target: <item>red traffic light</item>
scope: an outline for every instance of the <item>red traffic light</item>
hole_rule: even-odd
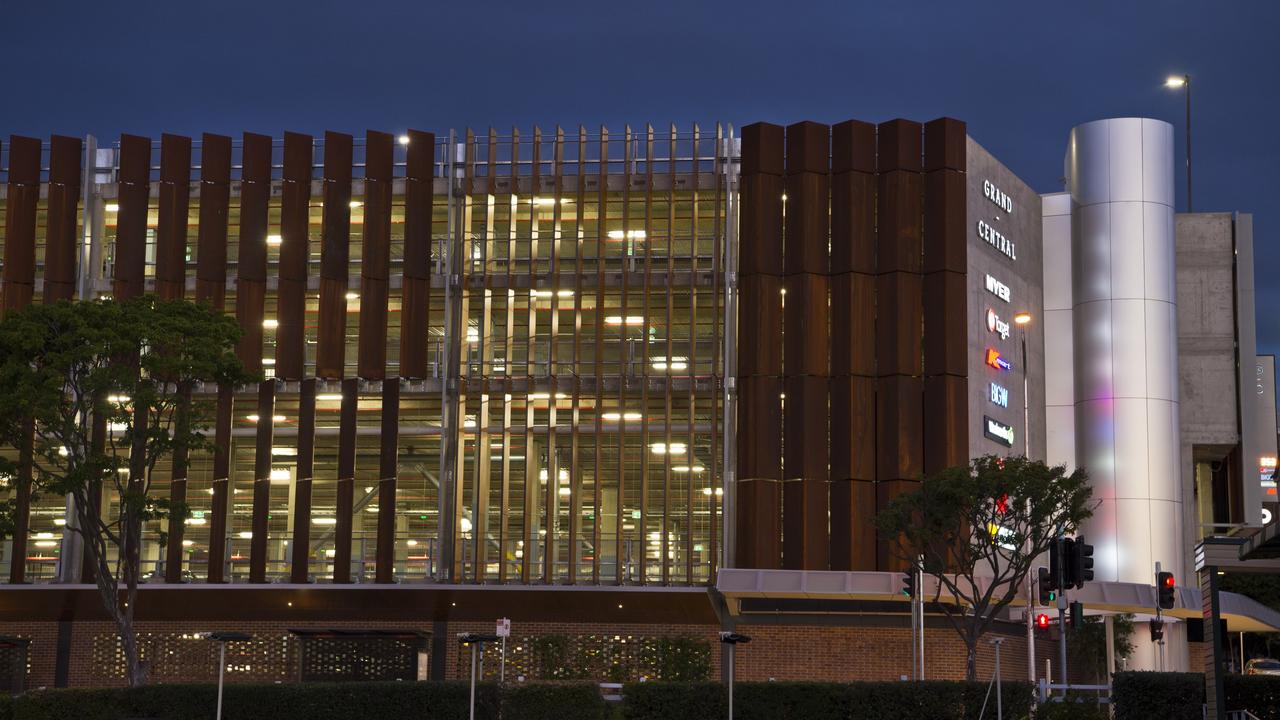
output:
[[[1171,588],[1175,586],[1176,582],[1174,576],[1170,573],[1162,573],[1162,582],[1164,587]]]
[[[1044,629],[1049,627],[1049,616],[1046,614],[1039,614],[1035,616],[1035,623],[1038,628]]]

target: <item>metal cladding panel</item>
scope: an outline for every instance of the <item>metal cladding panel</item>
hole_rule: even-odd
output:
[[[431,273],[432,229],[432,214],[435,138],[434,134],[410,130],[406,162],[404,249],[404,274],[406,278],[429,278]]]
[[[240,190],[240,217],[237,262],[237,281],[266,281],[266,239],[268,223],[268,206],[271,190],[271,139],[267,136],[245,133],[243,140],[243,165]]]
[[[317,377],[339,379],[343,377],[345,368],[347,304],[346,294],[348,290],[346,278],[338,279],[321,276],[319,284],[319,306],[315,373]],[[281,308],[284,316],[285,306],[282,297]],[[285,286],[283,280],[281,285],[282,291]]]
[[[918,174],[922,169],[922,125],[917,122],[901,119],[896,119],[877,125],[877,147],[878,171],[882,174],[894,171],[904,171]]]
[[[875,482],[851,480],[833,480],[830,490],[831,506],[830,529],[831,536],[830,569],[834,571],[875,571],[877,539],[873,520],[876,512]]]
[[[741,278],[739,284],[739,316],[751,320],[738,325],[738,376],[743,377],[757,375],[778,376],[782,374],[782,344],[779,340],[782,333],[783,309],[781,292],[783,285],[782,280],[776,276],[766,275],[750,275]]]
[[[742,143],[741,158],[741,175],[751,175],[762,174],[780,176],[784,173],[784,129],[780,126],[767,123],[754,123],[741,128]]]
[[[208,583],[221,583],[225,581],[225,567],[227,524],[229,471],[232,437],[233,387],[219,387],[215,420],[213,457],[212,514],[210,525],[209,563],[207,573]]]
[[[829,190],[827,174],[814,172],[793,173],[789,172],[784,181],[786,195],[785,208],[786,223],[784,253],[784,272],[788,274],[805,273],[828,273],[828,217]]]
[[[830,243],[830,270],[832,274],[850,272],[875,273],[877,248],[875,225],[877,178],[874,174],[858,172],[840,172],[831,176]]]
[[[828,476],[828,449],[827,438],[829,413],[828,380],[822,377],[801,377],[786,377],[782,383],[785,393],[783,475],[784,480],[815,479],[825,482]]]
[[[877,271],[882,272],[921,272],[923,247],[922,231],[924,179],[920,173],[896,170],[880,173],[877,198]]]
[[[228,228],[228,214],[230,195],[231,161],[232,142],[230,137],[205,133],[202,137],[200,157],[200,196],[197,235],[196,301],[205,303],[222,310],[225,304]]]
[[[400,355],[400,372],[403,377],[416,379],[425,377],[428,373],[427,343],[429,320],[430,279],[411,277],[406,274],[403,282],[402,293]]]
[[[310,378],[301,381],[299,395],[297,458],[294,500],[293,534],[291,541],[291,582],[297,584],[309,582],[310,539],[310,522],[312,502],[316,395],[316,379]]]
[[[262,372],[263,322],[266,287],[263,281],[240,280],[236,287],[236,316],[242,332],[237,348],[237,357],[249,372]]]
[[[1176,388],[1178,354],[1174,298],[1170,297],[1173,278],[1172,202],[1173,148],[1172,128],[1166,123],[1142,118],[1123,118],[1086,123],[1072,130],[1067,162],[1072,202],[1073,303],[1077,465],[1088,468],[1100,507],[1083,531],[1100,550],[1096,573],[1100,580],[1150,583],[1151,562],[1160,561],[1170,568],[1185,568],[1181,537],[1157,529],[1151,519],[1159,515],[1181,516],[1182,479],[1176,470],[1182,463]]]
[[[824,175],[828,172],[829,144],[830,128],[826,125],[808,121],[804,121],[787,126],[785,132],[786,149],[785,158],[785,174],[789,176],[804,173],[814,173]]]
[[[923,276],[924,370],[926,375],[938,375],[945,374],[965,376],[968,370],[968,321],[966,275],[962,273],[940,271]]]
[[[836,377],[831,379],[830,404],[830,473],[832,481],[853,480],[870,482],[875,480],[876,474],[876,395],[877,379],[867,377]]]
[[[281,190],[281,242],[279,254],[279,274],[282,279],[307,281],[309,273],[308,266],[310,261],[309,222],[313,153],[313,138],[308,135],[286,132],[284,138],[284,160]]]
[[[191,138],[163,133],[161,140],[161,153],[158,220],[156,235],[156,261],[155,271],[157,296],[167,300],[181,299],[185,293],[188,217],[191,174]]]
[[[22,308],[30,304],[34,292],[35,270],[35,244],[37,209],[40,191],[41,144],[39,139],[11,136],[8,193],[5,218],[3,288],[5,312]]]
[[[858,273],[844,273],[830,276],[831,299],[830,303],[831,323],[831,372],[832,376],[849,375],[874,376],[876,372],[876,358],[877,350],[875,341],[877,276]]]
[[[943,170],[965,171],[967,167],[966,147],[967,143],[967,123],[951,118],[942,117],[924,124],[924,170],[928,172]]]
[[[340,416],[338,459],[338,473],[336,502],[335,549],[333,583],[350,583],[354,489],[358,394],[358,379],[350,378],[342,381],[342,402]]]
[[[360,301],[360,328],[358,346],[358,373],[361,378],[376,380],[382,380],[386,374],[386,349],[388,330],[387,326],[388,284],[385,279],[363,278]],[[410,338],[411,343],[419,340]]]
[[[878,378],[877,385],[876,420],[877,449],[876,456],[878,482],[918,479],[922,473],[923,435],[923,381],[920,377],[893,376]]]
[[[78,214],[81,190],[82,158],[81,139],[55,135],[51,139],[44,268],[44,298],[46,303],[72,299],[75,293],[77,277]]]
[[[325,136],[324,157],[322,240],[320,289],[316,362],[316,374],[321,377],[340,378],[344,372],[347,299],[349,276],[349,255],[351,208],[352,139],[349,135],[327,132]]]
[[[122,134],[120,142],[119,180],[118,187],[119,206],[114,263],[113,295],[122,300],[142,295],[145,289],[146,236],[150,181],[151,141],[147,138]]]
[[[913,480],[879,480],[876,485],[876,505],[878,511],[886,508],[894,499],[903,494],[915,492],[920,488],[920,482]],[[888,571],[892,572],[904,570],[907,566],[902,548],[893,540],[887,540],[882,538],[877,541],[877,570],[884,572]]]
[[[782,477],[781,456],[782,419],[781,404],[782,381],[777,377],[756,376],[739,378],[739,399],[738,436],[744,440],[737,444],[738,458],[738,477],[746,479],[761,478],[780,481]]]
[[[270,477],[273,437],[273,417],[275,413],[275,380],[266,380],[259,383],[258,394],[258,420],[256,430],[253,501],[251,527],[249,583],[265,583],[268,524],[268,515],[270,511]]]
[[[950,375],[939,375],[924,378],[924,411],[923,416],[924,464],[923,471],[926,476],[930,476],[947,468],[966,465],[968,458],[968,433],[967,378]]]
[[[398,377],[383,380],[382,395],[382,408],[380,468],[378,498],[379,514],[377,526],[376,567],[376,582],[393,583],[393,575],[395,551],[395,522],[397,515],[392,511],[396,506],[397,462],[400,383]]]
[[[736,484],[736,533],[735,565],[743,568],[776,569],[781,568],[780,514],[781,508],[781,485],[779,481],[763,479],[739,479]]]
[[[923,322],[922,289],[923,276],[913,273],[896,272],[879,275],[876,279],[877,319],[876,325],[877,371],[880,376],[904,375],[919,376],[923,373],[922,351],[922,328]]]
[[[836,174],[848,172],[866,173],[870,174],[876,172],[876,128],[873,124],[851,119],[832,126],[831,133],[831,171]]]
[[[942,270],[964,273],[967,269],[966,175],[962,172],[948,169],[928,173],[925,177],[925,186],[923,228],[923,272],[930,273]]]
[[[828,515],[828,482],[824,480],[806,479],[783,482],[783,505],[785,512],[783,523],[783,568],[795,570],[827,570],[829,563],[830,542],[827,531]]]
[[[801,274],[786,276],[783,281],[787,291],[784,311],[785,329],[783,340],[785,359],[785,375],[790,376],[824,376],[829,374],[830,339],[829,328],[829,281],[827,275]]]
[[[783,247],[782,243],[783,223],[783,180],[780,175],[742,175],[740,182],[740,241],[739,272],[743,275],[760,274],[779,275],[783,274]]]

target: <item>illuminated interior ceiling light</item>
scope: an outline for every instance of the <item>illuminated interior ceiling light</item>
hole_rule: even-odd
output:
[[[547,468],[542,468],[539,472],[539,478],[540,482],[545,483],[549,480],[549,474]]]
[[[35,539],[52,539],[54,536],[54,534],[50,532],[39,532],[34,534]]]
[[[723,496],[723,488],[715,488],[707,487],[702,489],[702,493],[706,496],[716,495],[717,496]]]
[[[645,319],[641,316],[626,316],[625,319],[621,316],[607,316],[605,320],[606,324],[613,325],[642,325]]]
[[[406,145],[406,146],[410,144],[410,136],[407,134],[403,134],[398,137],[398,142],[402,145]]]
[[[107,428],[109,432],[114,433],[120,433],[124,432],[128,429],[128,425],[125,423],[110,423]]]
[[[609,422],[616,422],[624,419],[627,421],[638,421],[642,419],[642,414],[637,412],[628,412],[624,413],[612,412],[602,413],[602,420]]]
[[[262,364],[265,366],[274,366],[276,361],[275,358],[270,358],[264,357],[262,360]]]
[[[661,442],[651,443],[651,449],[654,454],[661,454],[682,455],[687,452],[687,446],[683,443],[671,443],[669,446]]]
[[[327,557],[333,558],[336,554],[336,550],[331,548],[325,551],[326,558]]]
[[[464,419],[463,426],[465,428],[475,428],[477,424],[476,420],[474,416],[468,416]]]
[[[545,400],[550,399],[550,393],[540,392],[538,393],[532,393],[527,396],[528,400]]]
[[[242,531],[238,533],[238,537],[242,539],[250,539],[253,537],[253,533],[250,531]]]
[[[58,452],[59,456],[63,457],[67,457],[70,453],[66,447],[59,447]]]
[[[316,399],[319,402],[334,402],[342,400],[342,395],[339,393],[325,393],[321,394],[317,394]]]
[[[291,476],[290,471],[286,468],[273,468],[270,472],[269,479],[274,482],[285,482],[289,481]]]
[[[671,370],[672,371],[678,371],[687,370],[688,366],[687,361],[687,357],[677,356],[672,356],[668,362],[668,357],[662,356],[656,356],[651,359],[651,367],[656,370],[663,371]]]
[[[104,208],[105,212],[110,213],[115,213],[119,212],[120,208],[119,203],[105,203]]]
[[[359,299],[359,294],[354,292],[347,292],[345,295],[345,299],[349,301],[353,301]]]
[[[59,543],[56,541],[36,541],[34,544],[35,547],[45,548],[49,548],[56,547]]]
[[[272,246],[278,246],[282,244],[282,236],[278,234],[269,234],[266,238],[267,245]]]
[[[556,202],[555,198],[551,197],[533,197],[532,204],[536,206],[553,206]],[[561,203],[567,202],[567,199],[562,199]]]
[[[697,465],[691,466],[674,466],[672,469],[673,472],[686,473],[692,472],[693,473],[702,473],[705,469],[703,466]]]
[[[642,230],[632,230],[628,231],[618,230],[614,230],[607,233],[608,238],[613,240],[632,239],[646,239],[646,231]]]
[[[468,327],[466,337],[466,341],[470,343],[476,343],[480,341],[480,336],[479,329],[475,327]]]
[[[459,527],[462,533],[470,533],[472,529],[472,523],[469,518],[463,517],[460,518]]]
[[[367,507],[366,508],[366,512],[375,513],[377,513],[379,510],[377,506],[369,506]]]
[[[313,524],[320,525],[336,525],[337,521],[336,517],[317,517],[312,520]]]
[[[571,488],[567,486],[561,486],[558,490],[558,495],[567,497],[571,495]]]
[[[181,544],[185,547],[190,547],[194,545],[194,541],[190,540],[183,540]]]
[[[563,483],[568,482],[570,478],[568,469],[564,468],[558,469],[558,477],[560,482]]]
[[[274,329],[278,328],[279,324],[278,319],[267,318],[269,319],[264,319],[262,324],[265,329]]]
[[[66,522],[65,518],[56,518],[53,523],[57,526],[65,526]]]
[[[107,395],[106,401],[112,403],[127,403],[131,401],[131,397],[127,395],[117,394]]]
[[[185,525],[201,526],[206,524],[206,519],[202,517],[192,517],[185,520]]]
[[[418,541],[414,539],[409,539],[406,541],[406,545],[412,547],[417,545]]]
[[[257,414],[251,414],[246,416],[246,418],[249,422],[258,423],[261,417]]]
[[[550,298],[554,295],[564,298],[574,297],[575,291],[573,290],[560,290],[556,291],[548,290],[531,290],[531,295],[537,298]]]
[[[293,447],[272,447],[272,454],[278,456],[297,456],[298,452],[297,448]]]
[[[349,203],[349,207],[353,209],[363,207],[363,202],[356,200],[350,200]]]

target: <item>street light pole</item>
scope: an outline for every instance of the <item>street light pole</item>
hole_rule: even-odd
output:
[[[1023,397],[1024,423],[1023,427],[1024,443],[1024,457],[1029,457],[1029,387],[1027,357],[1026,328],[1033,318],[1029,312],[1019,312],[1014,316],[1014,320],[1019,329],[1021,350],[1021,363],[1023,378]],[[1028,571],[1026,582],[1027,603],[1025,620],[1028,651],[1028,665],[1029,681],[1035,684],[1036,678],[1035,634],[1034,621],[1035,594],[1031,575]],[[1031,509],[1031,498],[1026,501],[1029,517]]]
[[[1192,195],[1192,127],[1191,104],[1191,80],[1189,74],[1184,74],[1180,76],[1171,76],[1166,79],[1166,87],[1173,89],[1183,89],[1185,94],[1186,132],[1186,160],[1187,182],[1187,213],[1193,212]]]
[[[733,720],[734,716],[733,704],[734,696],[734,680],[735,670],[734,665],[736,645],[750,643],[751,637],[739,633],[728,631],[721,631],[719,635],[720,642],[729,646],[727,659],[728,679],[727,697],[728,701],[728,720]]]
[[[475,720],[475,700],[477,680],[477,651],[482,652],[484,642],[492,642],[500,639],[497,635],[474,633],[458,633],[458,640],[461,645],[471,645],[471,665],[469,711],[469,720]]]

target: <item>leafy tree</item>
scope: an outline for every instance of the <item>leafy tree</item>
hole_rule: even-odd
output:
[[[1082,627],[1069,627],[1067,634],[1068,638],[1068,660],[1073,671],[1080,671],[1094,677],[1098,684],[1105,684],[1108,675],[1106,664],[1106,634],[1103,616],[1086,616]],[[1117,669],[1120,665],[1119,660],[1130,656],[1134,649],[1135,622],[1133,614],[1120,614],[1112,616],[1114,654],[1117,660]]]
[[[877,526],[894,553],[906,566],[922,570],[936,579],[932,598],[964,642],[967,650],[967,679],[976,680],[977,645],[998,615],[1025,591],[1025,580],[1037,558],[1050,548],[1057,533],[1071,534],[1092,514],[1091,493],[1084,470],[1067,473],[1063,466],[1051,467],[1042,462],[1021,457],[987,456],[974,459],[968,467],[953,467],[924,479],[918,490],[897,496],[877,517]],[[945,593],[949,602],[939,603]]]
[[[7,467],[30,484],[32,495],[70,496],[75,510],[66,527],[82,538],[86,564],[91,567],[104,607],[118,628],[131,686],[146,682],[133,626],[141,563],[142,532],[147,523],[168,515],[171,524],[185,522],[187,507],[171,507],[167,498],[152,497],[152,474],[160,458],[212,446],[205,434],[215,406],[207,394],[194,392],[201,383],[234,385],[252,381],[233,352],[240,331],[233,320],[208,307],[182,301],[161,301],[149,296],[123,301],[106,300],[31,306],[7,315],[0,324],[0,438],[20,449],[34,433],[30,467]]]

